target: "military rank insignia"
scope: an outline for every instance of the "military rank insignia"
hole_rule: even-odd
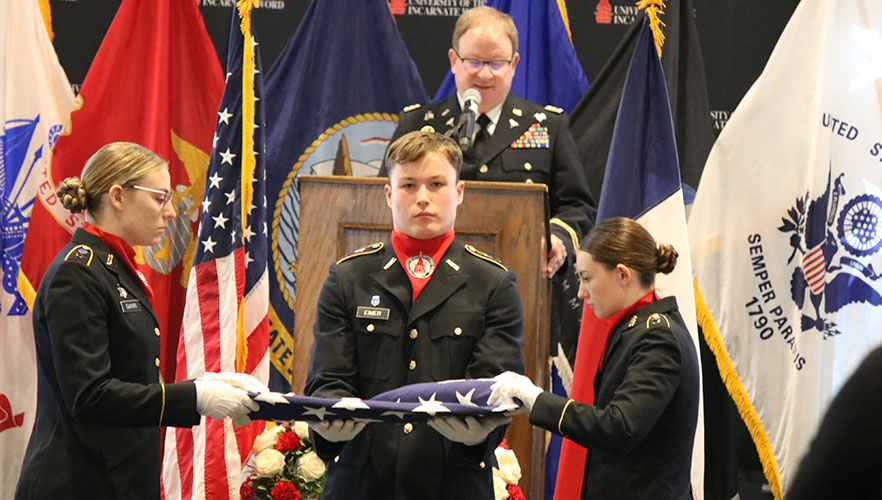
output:
[[[510,144],[510,148],[550,148],[550,142],[547,127],[534,123],[516,140]]]

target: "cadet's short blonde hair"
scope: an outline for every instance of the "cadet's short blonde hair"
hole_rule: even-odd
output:
[[[469,9],[460,15],[455,25],[452,38],[452,46],[458,53],[459,47],[459,40],[468,30],[480,24],[491,23],[499,23],[510,40],[512,47],[512,58],[518,50],[518,34],[517,29],[511,17],[507,14],[487,6],[481,6]]]
[[[418,161],[430,154],[437,154],[446,160],[454,169],[457,181],[459,180],[463,159],[462,151],[457,143],[449,137],[433,132],[418,130],[407,133],[389,145],[384,162],[387,172],[391,176],[392,169],[403,163]]]

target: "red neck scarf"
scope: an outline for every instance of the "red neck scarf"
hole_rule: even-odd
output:
[[[434,238],[423,240],[410,237],[392,230],[392,244],[396,257],[406,273],[413,289],[412,300],[414,301],[429,282],[441,258],[450,246],[454,238],[454,230]],[[420,276],[427,273],[427,276]],[[431,258],[430,262],[427,257]]]
[[[621,321],[626,317],[629,316],[658,299],[656,292],[654,289],[631,305],[615,313],[605,321],[606,330],[605,335],[606,340],[604,346],[598,365],[597,372],[599,373],[602,367],[607,351],[609,340],[613,332]]]
[[[87,222],[85,222],[81,228],[100,239],[111,251],[115,255],[121,260],[137,279],[141,287],[146,293],[151,305],[154,297],[152,289],[143,273],[138,268],[134,260],[135,254],[135,250],[120,237],[103,231],[97,227]]]

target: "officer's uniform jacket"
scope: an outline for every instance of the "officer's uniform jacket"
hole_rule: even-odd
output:
[[[655,500],[691,500],[690,472],[699,396],[699,375],[697,357],[693,343],[678,311],[675,297],[667,297],[643,307],[630,317],[624,318],[611,334],[601,368],[594,378],[595,405],[577,403],[547,392],[538,396],[529,419],[536,425],[555,431],[589,449],[582,492],[582,499],[605,500],[650,499]]]
[[[454,241],[437,264],[431,279],[413,304],[410,282],[390,243],[377,244],[356,251],[332,265],[319,297],[312,350],[305,394],[314,396],[367,398],[409,384],[453,379],[491,377],[508,370],[524,372],[523,344],[524,338],[522,307],[514,274],[494,259]],[[370,424],[351,441],[333,444],[313,433],[317,453],[329,462],[322,495],[323,500],[350,499],[429,500],[494,499],[491,472],[495,448],[502,438],[504,427],[492,432],[485,443],[470,447],[449,441],[425,424],[374,424]]]
[[[509,93],[503,105],[495,130],[488,143],[481,148],[481,157],[477,157],[472,149],[464,150],[464,162],[461,176],[463,180],[541,183],[548,185],[552,230],[567,246],[568,253],[573,254],[593,224],[596,212],[596,205],[589,192],[585,175],[574,140],[569,128],[567,115],[559,108],[551,106],[541,107]],[[445,134],[450,132],[458,122],[461,112],[457,96],[431,103],[425,106],[409,106],[399,114],[399,124],[393,136],[392,141],[410,131],[423,129]],[[382,168],[379,175],[387,175]]]
[[[98,237],[78,228],[70,242],[55,258],[44,275],[34,303],[33,320],[38,370],[38,399],[35,423],[27,449],[15,499],[41,499],[50,498],[83,499],[160,498],[160,426],[191,426],[199,423],[194,382],[161,385],[159,369],[160,341],[158,323],[149,301],[130,270]]]

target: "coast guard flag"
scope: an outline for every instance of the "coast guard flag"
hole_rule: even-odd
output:
[[[780,498],[799,463],[831,398],[865,355],[882,341],[882,274],[882,168],[882,74],[880,70],[882,7],[878,2],[817,0],[802,0],[784,30],[762,74],[742,100],[711,151],[688,225],[696,283],[708,309],[698,317],[728,388],[752,436],[774,495]]]
[[[664,76],[650,27],[649,16],[645,14],[631,59],[618,109],[598,210],[598,222],[614,217],[628,217],[636,220],[648,230],[657,242],[673,245],[680,255],[675,269],[670,275],[657,275],[656,286],[659,296],[676,296],[680,312],[697,346],[694,302],[684,204],[680,178],[676,143]],[[577,351],[571,398],[578,401],[593,402],[593,381],[599,353],[603,351],[606,339],[601,335],[608,327],[595,316],[590,308],[584,308],[581,333]],[[556,499],[580,499],[586,450],[569,440],[564,440],[555,495]],[[702,498],[703,470],[703,417],[700,406],[692,464],[693,490],[696,498]]]
[[[187,297],[179,346],[176,381],[198,378],[206,372],[245,372],[266,383],[269,376],[269,343],[266,203],[264,161],[265,156],[261,66],[257,43],[252,33],[245,39],[234,8],[228,53],[226,85],[217,115],[217,126],[207,174],[198,233],[198,243],[187,285]],[[166,433],[163,473],[163,494],[166,499],[226,499],[238,497],[241,467],[263,425],[256,423],[235,429],[231,419],[217,420],[203,416],[200,425],[190,428],[169,428]],[[243,55],[246,45],[253,48],[252,66],[243,73]],[[243,89],[243,74],[253,74],[253,81]],[[249,149],[243,150],[243,143],[250,140]],[[242,132],[253,135],[249,140]]]
[[[553,0],[488,0],[485,5],[510,15],[518,30],[520,59],[512,83],[511,91],[519,97],[542,105],[551,104],[570,112],[588,88],[589,84],[578,59],[571,39],[568,18],[564,2]],[[433,100],[439,100],[453,95],[456,91],[455,81],[449,69]]]
[[[56,55],[36,1],[14,0],[0,3],[0,26],[5,27],[0,36],[0,159],[0,189],[4,200],[0,217],[0,248],[2,287],[0,294],[0,498],[12,498],[33,423],[36,404],[36,364],[31,315],[16,287],[25,236],[28,227],[41,172],[49,168],[52,147],[60,134],[74,100],[73,92]]]
[[[427,101],[421,78],[384,0],[313,0],[299,27],[267,74],[266,83],[267,156],[266,163],[269,206],[275,207],[271,227],[272,268],[271,279],[271,389],[287,391],[294,379],[296,392],[301,390],[305,379],[311,341],[301,343],[293,335],[300,201],[295,178],[302,174],[376,176],[383,159],[386,147],[397,125],[397,114],[404,106]],[[291,362],[298,355],[298,363]]]

